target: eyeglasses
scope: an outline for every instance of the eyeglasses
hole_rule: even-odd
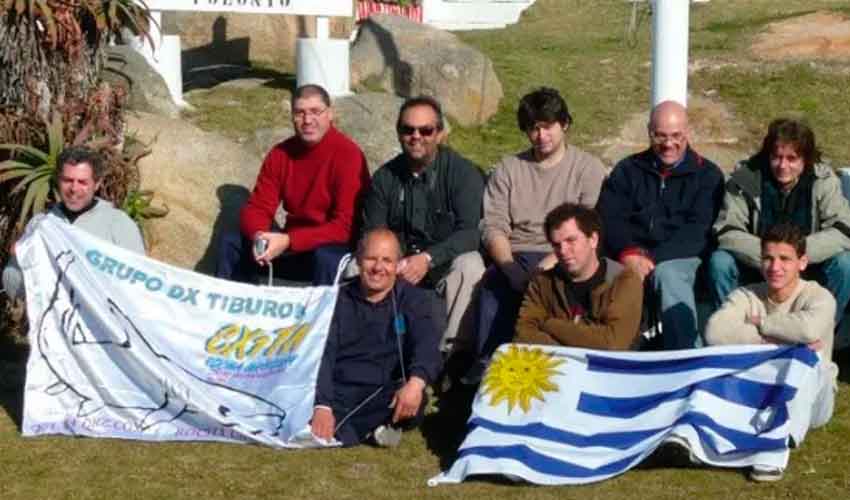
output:
[[[325,107],[326,108],[318,109],[319,108],[306,109],[292,110],[292,116],[296,119],[302,121],[308,117],[317,118],[324,114],[329,108]]]
[[[437,127],[433,126],[428,126],[416,127],[404,124],[403,124],[398,127],[398,133],[403,136],[412,136],[415,132],[419,132],[420,136],[425,137],[430,137],[437,131]]]
[[[669,142],[678,144],[682,142],[685,138],[685,134],[678,132],[669,135],[661,134],[655,132],[651,132],[650,137],[653,143],[660,145]]]

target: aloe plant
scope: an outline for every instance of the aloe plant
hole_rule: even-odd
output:
[[[0,183],[17,180],[11,191],[13,195],[21,192],[25,192],[23,204],[16,223],[18,228],[22,227],[32,214],[43,211],[54,185],[53,180],[55,174],[57,159],[64,146],[63,124],[58,114],[46,125],[47,133],[47,152],[32,146],[19,144],[0,144],[0,150],[8,150],[12,155],[12,159],[0,162]]]

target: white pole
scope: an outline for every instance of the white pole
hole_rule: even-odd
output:
[[[687,106],[688,54],[689,16],[690,1],[686,0],[654,0],[653,13],[651,100],[653,107],[663,101],[672,100]]]
[[[331,39],[329,17],[320,16],[316,18],[316,38],[299,38],[296,42],[296,86],[307,84],[318,84],[325,88],[331,96],[336,97],[350,95],[350,42],[346,39]]]
[[[330,23],[328,17],[316,17],[316,39],[325,40],[330,38]]]

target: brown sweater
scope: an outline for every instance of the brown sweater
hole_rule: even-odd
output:
[[[605,281],[591,291],[591,317],[576,317],[572,311],[565,288],[567,284],[554,269],[538,274],[531,282],[526,292],[516,325],[514,341],[522,343],[563,345],[573,347],[609,350],[628,350],[637,347],[643,299],[643,283],[639,274],[634,271],[625,269],[614,261],[607,260]]]
[[[593,208],[597,201],[606,171],[600,160],[574,146],[569,145],[560,163],[545,168],[535,161],[530,151],[503,158],[495,167],[488,181],[483,200],[483,217],[481,221],[482,239],[485,245],[495,235],[503,235],[510,241],[512,252],[550,252],[551,248],[543,232],[543,221],[548,212],[562,203],[569,202]]]

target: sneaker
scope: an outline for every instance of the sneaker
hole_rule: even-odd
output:
[[[784,469],[777,467],[754,465],[750,471],[749,477],[752,481],[759,482],[773,482],[781,480],[784,474]]]
[[[379,425],[373,432],[373,439],[378,446],[386,448],[395,448],[400,444],[402,433],[401,429],[387,425]]]

